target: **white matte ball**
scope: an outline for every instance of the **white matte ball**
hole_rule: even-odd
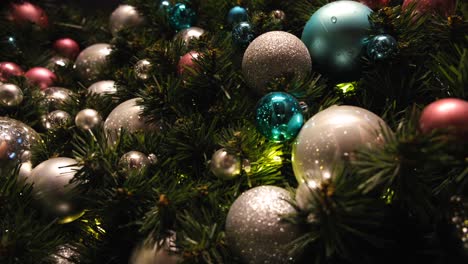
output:
[[[110,25],[110,30],[113,36],[116,36],[119,31],[124,29],[129,28],[135,27],[139,25],[143,22],[143,18],[133,6],[129,5],[119,5],[113,12],[110,17],[109,23]]]

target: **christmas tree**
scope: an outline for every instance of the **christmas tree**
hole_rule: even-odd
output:
[[[357,1],[285,0],[89,1],[17,0],[0,3],[0,263],[107,263],[111,264],[204,263],[464,263],[468,262],[468,3],[460,0],[365,0]]]

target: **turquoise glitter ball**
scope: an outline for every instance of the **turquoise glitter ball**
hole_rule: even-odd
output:
[[[194,23],[196,19],[196,15],[195,12],[183,3],[176,3],[171,9],[169,19],[170,25],[177,31],[191,27],[193,23]]]
[[[282,92],[271,92],[260,99],[256,107],[256,123],[258,131],[267,138],[276,142],[282,142],[295,137],[300,130],[304,122],[301,106],[295,98],[289,94]]]

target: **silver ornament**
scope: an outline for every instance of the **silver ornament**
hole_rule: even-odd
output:
[[[14,107],[20,105],[23,100],[23,94],[22,90],[18,86],[14,84],[10,84],[6,83],[7,84],[0,84],[0,105],[4,107]]]
[[[22,159],[23,153],[30,150],[33,146],[35,144],[39,142],[40,138],[39,134],[34,130],[32,128],[21,122],[7,117],[0,117],[0,161],[18,161]]]
[[[53,56],[48,62],[46,66],[45,67],[53,72],[55,72],[60,69],[63,68],[68,67],[72,62],[68,58],[60,56]]]
[[[56,158],[52,158],[41,163],[32,170],[30,179],[33,183],[33,196],[43,205],[44,209],[58,216],[66,216],[77,213],[81,209],[74,194],[77,183],[75,182],[70,182],[74,177],[76,173],[81,167],[76,166],[77,162],[75,159],[63,157]]]
[[[240,159],[234,154],[229,152],[224,148],[218,150],[212,155],[210,167],[213,174],[219,178],[224,179],[231,179],[237,176],[241,173],[241,169],[242,167]]]
[[[148,158],[144,153],[137,151],[131,151],[126,153],[120,158],[119,163],[119,167],[127,173],[138,172],[144,169],[151,164],[150,160]]]
[[[273,10],[275,11],[271,11],[270,16],[272,18],[277,22],[280,22],[285,20],[286,18],[286,13],[285,15],[284,11],[280,10]]]
[[[155,164],[159,161],[158,160],[157,156],[153,153],[152,153],[148,155],[148,158],[151,164]]]
[[[69,103],[72,101],[72,97],[76,95],[70,90],[62,87],[50,87],[40,92],[43,96],[43,101],[40,103],[50,111],[55,110],[62,108],[65,104]]]
[[[354,151],[361,147],[372,147],[384,144],[384,138],[381,129],[386,130],[387,134],[391,133],[390,129],[382,119],[368,110],[359,107],[351,106],[332,106],[318,113],[308,120],[299,133],[293,145],[292,158],[292,163],[295,176],[299,183],[307,181],[313,181],[308,184],[318,184],[331,177],[335,167],[344,165],[345,161],[350,159]]]
[[[100,114],[96,110],[92,109],[84,109],[77,113],[77,114],[75,118],[75,125],[80,128],[84,130],[87,130],[92,129],[102,123],[102,118]]]
[[[150,71],[152,70],[152,64],[149,60],[145,59],[142,59],[137,62],[134,67],[134,72],[137,78],[142,79],[140,80],[145,80],[149,78]]]
[[[31,177],[32,170],[33,168],[32,163],[31,161],[27,161],[21,163],[18,173],[18,177],[17,175],[19,181],[23,181],[29,184],[32,184]]]
[[[176,233],[171,231],[171,235],[165,239],[162,240],[155,243],[150,243],[148,242],[142,245],[135,249],[133,253],[129,262],[131,264],[174,264],[181,263],[183,259],[180,253],[175,244],[176,238]]]
[[[78,56],[75,62],[74,68],[75,68],[82,81],[87,82],[91,82],[95,80],[99,75],[104,68],[108,66],[108,57],[112,50],[110,45],[103,43],[98,43],[90,46],[83,50]]]
[[[139,25],[143,22],[143,18],[133,6],[129,5],[119,5],[111,14],[109,22],[110,26],[110,30],[113,36],[116,36],[119,31],[125,29],[135,27]]]
[[[240,195],[232,205],[228,213],[226,221],[226,236],[229,248],[238,256],[240,257],[243,263],[255,264],[266,263],[295,263],[295,258],[289,255],[287,245],[302,235],[300,231],[299,227],[285,221],[281,220],[281,217],[290,214],[296,213],[295,208],[288,202],[290,195],[287,190],[273,186],[260,186],[249,190]]]
[[[109,115],[104,123],[104,128],[106,135],[108,139],[111,144],[115,144],[117,141],[122,129],[129,133],[132,133],[144,131],[159,131],[160,127],[154,124],[147,123],[146,118],[142,114],[143,106],[138,105],[138,101],[142,98],[135,98],[126,101],[117,106]]]
[[[180,31],[180,32],[176,34],[175,39],[177,39],[182,40],[182,41],[185,45],[189,45],[190,41],[194,39],[199,39],[205,32],[205,30],[199,27],[189,27],[191,28],[184,29]]]
[[[294,74],[298,76],[305,76],[311,71],[312,65],[311,59],[307,48],[299,38],[289,33],[281,31],[272,31],[263,34],[252,41],[249,45],[244,54],[242,64],[242,72],[248,85],[256,91],[261,94],[265,92],[266,85],[274,78],[289,74]]]
[[[92,84],[92,85],[88,87],[88,92],[94,94],[104,95],[107,94],[114,94],[118,91],[117,90],[115,86],[115,81],[111,80],[103,80],[105,81],[100,81]]]
[[[75,248],[72,247],[68,245],[63,245],[58,247],[58,249],[56,253],[52,255],[52,263],[55,264],[71,264],[76,263],[77,259],[78,259],[79,255]]]
[[[66,127],[71,124],[71,120],[72,120],[71,116],[67,112],[60,110],[56,110],[52,112],[51,112],[46,115],[42,117],[42,126],[48,130],[53,130],[62,127]]]

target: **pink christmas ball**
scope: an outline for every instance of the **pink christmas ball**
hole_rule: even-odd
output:
[[[200,55],[199,53],[195,51],[191,51],[181,57],[178,64],[178,72],[180,75],[184,73],[187,67],[188,68],[196,68],[196,66],[197,66],[195,62],[196,60]]]
[[[55,41],[53,45],[53,49],[60,55],[61,55],[70,59],[75,59],[78,55],[80,51],[80,48],[77,42],[70,38],[63,38]]]
[[[40,89],[43,90],[53,85],[54,83],[57,79],[56,75],[51,71],[49,69],[42,67],[35,67],[33,68],[32,68],[26,72],[25,77],[33,84],[39,86]]]
[[[8,80],[11,76],[19,76],[23,74],[24,74],[23,70],[16,64],[12,62],[0,62],[0,81],[4,82]]]
[[[404,0],[402,7],[403,10],[407,10],[411,6],[415,5],[415,10],[416,14],[421,15],[425,15],[429,13],[435,14],[436,13],[442,16],[447,17],[455,13],[456,5],[456,0]]]
[[[42,28],[46,28],[49,24],[47,16],[43,9],[39,7],[28,2],[22,2],[24,3],[12,4],[11,5],[10,11],[8,15],[8,19],[18,24],[34,23],[38,25]]]
[[[451,128],[454,134],[458,136],[464,137],[468,136],[468,102],[464,100],[455,98],[444,98],[446,99],[441,99],[434,102],[425,107],[421,115],[419,122],[420,128],[423,133],[427,133],[435,129],[444,129]]]

